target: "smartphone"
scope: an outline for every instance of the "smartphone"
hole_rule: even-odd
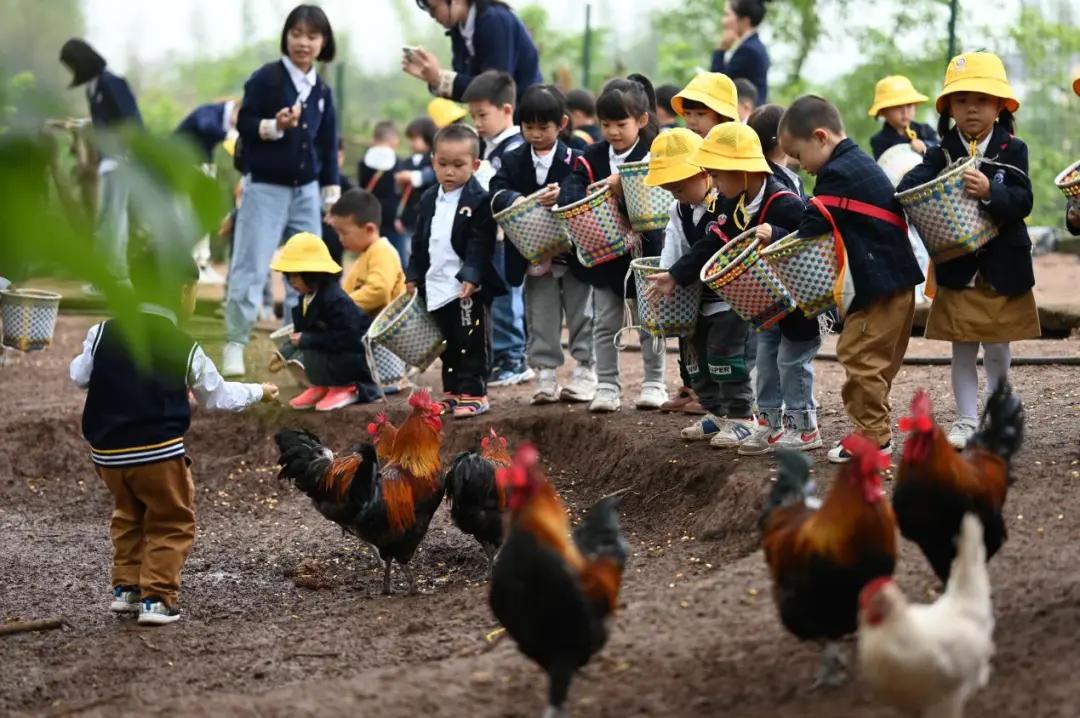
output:
[[[408,60],[413,60],[415,52],[418,48],[417,47],[403,46],[402,49],[403,53]]]

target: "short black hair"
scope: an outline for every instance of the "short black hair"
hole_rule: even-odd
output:
[[[763,20],[766,12],[765,3],[769,0],[728,0],[733,12],[737,16],[749,19],[752,27],[757,27]]]
[[[316,59],[320,62],[332,62],[335,56],[336,48],[332,28],[328,18],[324,11],[316,5],[308,4],[302,4],[295,7],[287,17],[281,34],[280,49],[282,55],[288,56],[287,39],[289,31],[298,25],[305,24],[323,36],[323,46],[320,53]]]
[[[567,95],[566,101],[568,111],[572,112],[575,111],[583,113],[590,117],[595,117],[596,113],[595,100],[593,95],[588,89],[578,88],[570,91]]]
[[[658,109],[662,109],[670,115],[677,115],[672,106],[672,100],[679,92],[681,88],[672,84],[665,84],[656,88],[656,100]]]
[[[308,288],[314,291],[320,290],[336,282],[342,271],[334,272],[310,272],[283,272],[286,281],[290,275],[295,275],[300,277]]]
[[[432,153],[436,152],[438,145],[442,142],[466,142],[470,144],[472,157],[479,159],[480,149],[479,136],[473,128],[467,125],[458,123],[454,123],[439,130],[435,135],[432,146]]]
[[[533,85],[526,90],[521,99],[518,109],[518,123],[534,123],[545,124],[549,122],[559,127],[567,115],[566,99],[561,90],[553,85]]]
[[[696,111],[709,110],[719,115],[720,114],[704,103],[696,100],[682,98],[682,107],[683,111],[692,110]]]
[[[438,129],[433,120],[426,116],[414,119],[407,125],[405,131],[406,137],[411,138],[419,137],[423,138],[429,149],[433,146],[435,134],[437,133]]]
[[[462,96],[462,101],[466,103],[473,102],[488,102],[498,107],[509,104],[513,108],[516,98],[516,84],[512,76],[507,72],[495,70],[488,70],[475,77],[469,84]]]
[[[747,117],[747,124],[758,136],[762,146],[763,154],[767,157],[778,145],[779,126],[781,118],[785,111],[782,106],[775,104],[767,104],[758,107]]]
[[[71,38],[62,45],[59,60],[73,72],[72,88],[81,85],[100,75],[106,66],[106,61],[91,45],[81,38]]]
[[[804,95],[793,102],[781,118],[779,125],[779,133],[786,133],[797,139],[809,139],[816,129],[823,128],[837,134],[845,134],[844,126],[838,110],[834,105],[824,98],[814,95]]]
[[[384,142],[394,137],[399,136],[395,124],[389,120],[384,120],[376,123],[373,130],[373,139],[377,142]]]
[[[734,83],[737,93],[737,97],[740,102],[746,100],[750,102],[753,106],[757,106],[759,94],[758,89],[752,81],[744,78],[736,78]]]
[[[382,217],[382,209],[379,200],[369,191],[359,188],[353,188],[342,194],[338,201],[330,209],[330,214],[337,217],[350,217],[359,227],[370,222],[381,227]]]

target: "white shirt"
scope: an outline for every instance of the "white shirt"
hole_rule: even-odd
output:
[[[530,151],[536,174],[536,181],[538,185],[542,186],[546,185],[548,176],[553,163],[557,147],[557,145],[549,150],[545,155],[541,156],[536,153],[535,149],[530,149]]]
[[[767,182],[763,181],[761,187],[755,197],[750,202],[745,204],[746,213],[748,217],[753,217],[756,212],[761,208],[763,202],[764,194]]]
[[[638,140],[628,149],[622,153],[616,153],[609,143],[609,162],[612,174],[618,174],[618,167],[627,160],[628,156],[633,152],[640,140]],[[649,153],[647,153],[640,161],[647,161],[649,158]]]
[[[446,305],[458,298],[463,285],[456,277],[464,264],[451,245],[451,236],[463,189],[459,188],[448,193],[440,186],[437,196],[434,215],[432,219],[429,240],[429,254],[430,264],[425,277],[427,300],[427,308],[431,311]]]
[[[679,214],[679,201],[673,201],[670,211],[670,218],[665,233],[665,239],[661,254],[661,267],[666,269],[670,267],[690,250],[690,243],[685,234]],[[724,311],[730,310],[730,305],[722,301],[717,301],[715,297],[707,296],[703,299],[700,311],[703,316],[709,316]],[[705,205],[693,204],[692,209],[692,219],[695,225],[700,222],[707,210]]]
[[[464,24],[459,24],[458,28],[465,43],[470,56],[475,55],[474,41],[477,12],[476,4],[472,3],[470,7]]]
[[[492,138],[484,138],[484,154],[482,159],[489,160],[496,149],[503,141],[520,133],[519,127],[515,125],[511,125],[496,136]]]

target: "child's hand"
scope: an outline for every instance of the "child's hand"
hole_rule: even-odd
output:
[[[927,148],[925,143],[921,140],[917,138],[913,138],[910,143],[913,150],[917,153],[921,155],[925,154]]]
[[[989,197],[990,193],[989,179],[980,171],[976,169],[968,169],[964,174],[965,192],[970,196],[977,199],[985,199]]]
[[[478,287],[470,282],[462,282],[462,288],[459,294],[459,299],[468,299],[477,291]]]
[[[612,193],[616,197],[621,197],[623,194],[620,175],[616,174],[612,174],[607,181]]]
[[[298,332],[295,332],[290,335],[289,339],[291,344],[295,346],[299,346],[302,338],[302,333]]]
[[[671,296],[674,292],[676,288],[676,283],[673,276],[667,272],[656,273],[645,277],[650,284],[647,290],[646,295],[647,299],[655,301],[664,296]]]
[[[557,203],[559,196],[559,186],[558,183],[547,186],[549,187],[538,197],[539,204],[544,207],[549,207],[553,206]]]
[[[264,403],[271,403],[277,400],[280,391],[276,385],[269,383],[262,383],[262,392],[263,392],[261,401]]]
[[[773,231],[771,225],[767,224],[760,224],[756,229],[756,238],[760,241],[762,245],[767,245],[772,241]]]
[[[417,290],[416,283],[412,282],[406,282],[406,292],[411,295],[415,294]]]

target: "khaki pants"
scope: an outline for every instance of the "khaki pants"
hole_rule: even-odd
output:
[[[191,549],[195,535],[194,486],[186,457],[179,457],[141,466],[120,467],[94,467],[114,496],[115,506],[110,526],[113,549],[112,585],[139,586],[142,598],[158,596],[170,606],[175,604],[179,590],[181,569]]]
[[[858,431],[882,445],[891,440],[891,409],[889,398],[892,383],[899,370],[909,342],[914,313],[914,293],[911,288],[895,294],[877,299],[869,306],[847,316],[837,346],[837,356],[846,373],[846,379],[842,389],[842,398],[847,412]]]

